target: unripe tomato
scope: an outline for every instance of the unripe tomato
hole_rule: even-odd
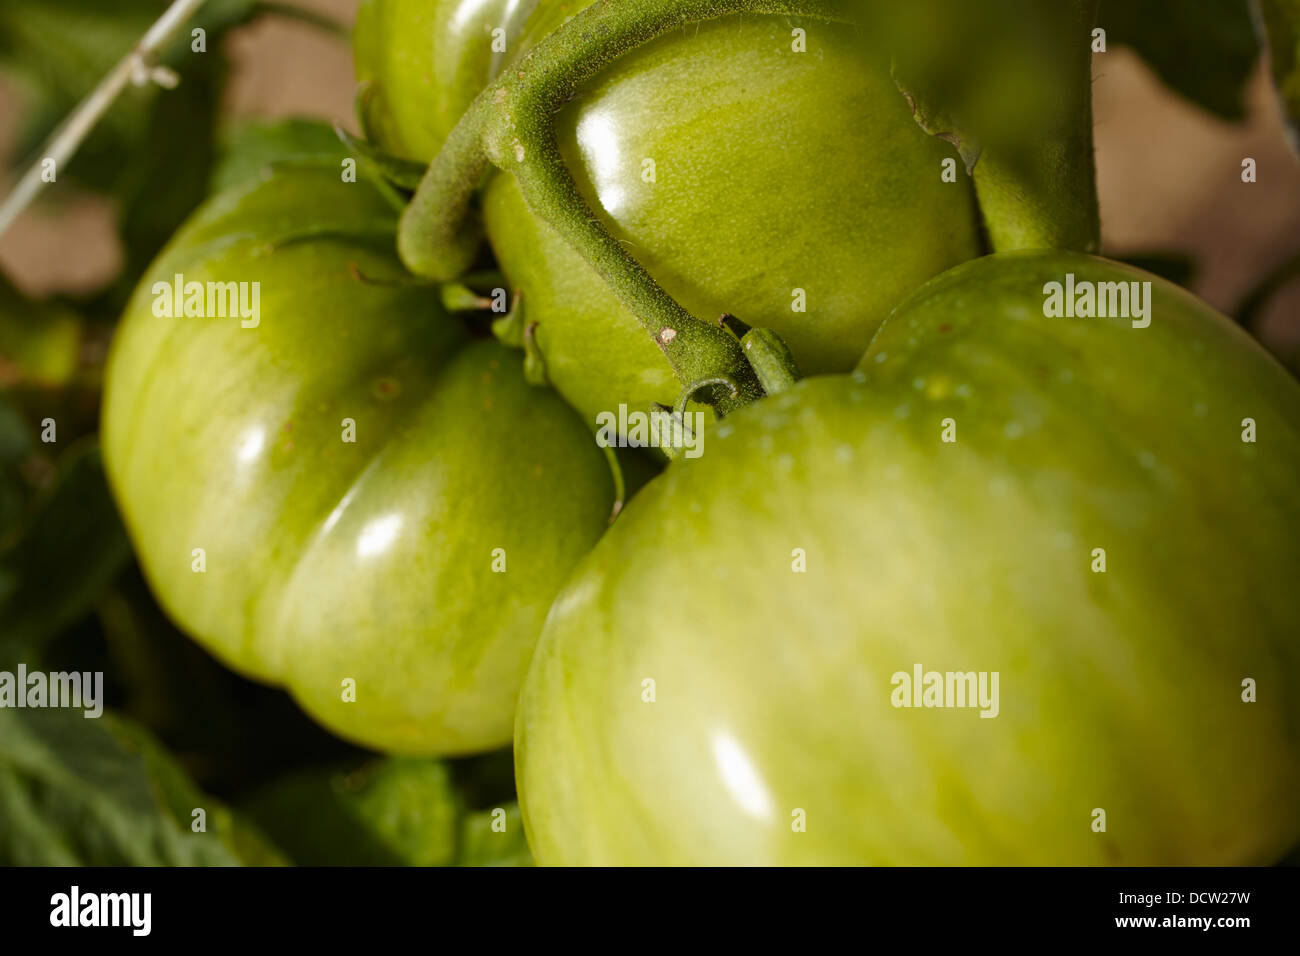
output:
[[[353,32],[355,71],[362,88],[362,110],[366,126],[380,147],[395,155],[427,162],[434,156],[467,107],[504,64],[515,22],[535,4],[533,0],[400,0],[362,0]]]
[[[728,17],[671,33],[620,58],[558,115],[559,145],[587,203],[660,284],[693,314],[711,321],[725,311],[781,334],[806,373],[850,370],[886,313],[924,280],[978,253],[975,210],[967,175],[958,170],[955,183],[942,181],[943,160],[957,155],[950,146],[919,129],[889,73],[889,59],[842,25],[769,16]],[[526,320],[538,322],[537,337],[551,382],[588,420],[621,404],[671,403],[681,389],[660,349],[588,264],[526,206],[513,176],[497,174],[486,190],[482,205],[490,239],[509,280],[523,292]],[[561,19],[543,6],[527,38]]]
[[[526,385],[516,357],[491,340],[470,341],[462,324],[438,308],[436,290],[412,284],[391,253],[395,213],[371,186],[341,182],[337,169],[281,169],[274,176],[223,192],[196,213],[146,274],[119,327],[107,371],[102,439],[109,477],[149,582],[171,616],[224,662],[249,676],[286,687],[312,716],[338,734],[385,751],[458,753],[500,746],[510,739],[515,696],[547,607],[570,569],[606,526],[613,494],[608,468],[585,426],[553,394]],[[245,283],[259,295],[257,319],[208,317],[167,315],[161,297],[179,274],[185,283]]]
[[[890,75],[888,52],[873,47],[870,33],[826,22],[771,16],[732,16],[676,31],[618,58],[556,118],[560,148],[585,200],[669,293],[696,315],[711,321],[724,311],[781,334],[806,372],[850,370],[888,310],[925,279],[979,252],[973,193],[964,171],[945,183],[943,163],[957,152],[921,131]],[[356,47],[359,77],[376,88],[370,123],[381,147],[422,160],[432,159],[461,111],[491,78],[593,1],[546,3],[372,0],[359,17]],[[513,286],[520,290],[552,383],[588,420],[625,402],[634,408],[673,401],[682,389],[655,343],[588,264],[526,207],[513,176],[496,175],[483,196],[483,211],[493,248]]]
[[[540,863],[1239,864],[1275,862],[1300,833],[1300,620],[1294,600],[1300,557],[1300,387],[1238,328],[1179,288],[1133,268],[1074,254],[989,256],[934,279],[886,322],[854,375],[814,378],[742,410],[713,429],[701,459],[676,461],[633,502],[556,599],[521,697],[515,746],[529,840]],[[1077,283],[1151,282],[1150,326],[1138,319],[1048,317],[1045,290],[1072,274]]]

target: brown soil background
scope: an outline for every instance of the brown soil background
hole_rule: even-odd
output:
[[[1114,255],[1151,251],[1182,253],[1196,257],[1201,269],[1193,291],[1227,311],[1273,268],[1300,251],[1300,160],[1285,143],[1280,114],[1261,64],[1248,93],[1249,118],[1241,124],[1222,123],[1167,91],[1137,57],[1122,47],[1094,56],[1096,154],[1105,252]],[[233,72],[224,108],[229,116],[266,119],[308,114],[350,123],[353,91],[350,50],[344,43],[306,25],[266,17],[228,37]],[[35,203],[0,240],[0,266],[28,295],[90,291],[111,277],[121,260],[113,229],[115,210],[108,202],[82,197],[75,202]],[[1295,281],[1271,303],[1262,330],[1265,340],[1287,349],[1300,345],[1300,281]],[[14,91],[0,75],[0,166],[8,161],[19,119]],[[357,0],[295,0],[299,4],[351,22]],[[1241,161],[1252,156],[1258,163],[1258,183],[1241,183]],[[0,192],[6,192],[13,182],[0,180]]]

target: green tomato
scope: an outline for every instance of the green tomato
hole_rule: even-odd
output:
[[[588,431],[556,395],[526,385],[514,354],[490,340],[469,341],[461,323],[440,311],[435,290],[412,283],[391,253],[395,213],[369,185],[341,182],[336,169],[284,169],[223,193],[199,210],[152,267],[126,310],[108,362],[102,441],[111,483],[150,584],[168,613],[226,664],[252,677],[286,687],[315,719],[342,736],[381,750],[416,753],[466,753],[503,745],[510,739],[515,697],[548,605],[571,568],[605,529],[614,495],[609,470]],[[177,274],[187,283],[245,283],[258,297],[257,319],[169,316],[159,303]]]
[[[977,220],[968,177],[942,182],[942,163],[956,152],[920,130],[889,74],[889,58],[840,25],[806,21],[806,52],[797,52],[789,17],[727,17],[663,37],[619,58],[557,116],[559,146],[585,200],[661,285],[694,315],[712,320],[725,311],[781,334],[806,373],[850,370],[888,310],[929,277],[978,253]],[[482,207],[492,245],[511,284],[523,292],[526,321],[538,323],[537,338],[551,383],[589,420],[623,402],[634,408],[673,401],[682,389],[655,342],[588,264],[527,208],[513,176],[497,175],[487,187]],[[585,3],[540,9],[522,42],[525,47]]]
[[[1294,595],[1300,564],[1300,387],[1235,325],[1175,286],[1133,268],[1077,254],[988,256],[934,279],[886,322],[854,375],[814,378],[738,412],[710,431],[702,458],[676,461],[633,502],[556,599],[522,694],[516,736],[518,782],[531,845],[540,863],[1255,864],[1277,860],[1300,833],[1300,630]],[[1080,282],[1151,282],[1151,322],[1143,329],[1124,319],[1046,317],[1044,287],[1070,273]],[[914,698],[909,687],[917,668],[944,675],[938,691],[924,675]]]
[[[362,86],[361,113],[365,127],[378,146],[395,155],[427,162],[434,156],[467,107],[503,65],[516,22],[536,4],[533,0],[365,0],[358,10],[353,36],[356,77]]]

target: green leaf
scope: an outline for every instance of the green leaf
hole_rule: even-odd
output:
[[[4,275],[0,273],[0,388],[38,387],[49,388],[69,384],[77,369],[82,338],[81,321],[71,311],[51,302],[38,303],[26,299]]]
[[[335,131],[338,137],[350,151],[372,163],[386,180],[403,189],[413,191],[418,188],[426,170],[426,165],[386,153],[364,140],[353,135],[340,127],[336,126]]]
[[[299,865],[410,866],[449,866],[456,858],[460,809],[450,772],[444,763],[432,759],[392,758],[371,762],[359,768],[317,769],[293,773],[252,796],[240,808]]]
[[[1260,0],[1263,23],[1266,32],[1274,81],[1289,123],[1289,130],[1293,148],[1300,152],[1300,0]]]
[[[48,641],[87,614],[105,587],[125,565],[132,552],[109,492],[98,451],[91,446],[69,450],[54,487],[47,492],[18,541],[0,555],[0,663],[36,660]]]
[[[1222,119],[1237,121],[1245,118],[1244,91],[1260,51],[1248,0],[1102,0],[1098,24],[1107,30],[1107,43],[1129,45],[1141,56],[1170,89]]]
[[[294,772],[260,790],[239,805],[242,811],[299,865],[513,866],[533,865],[514,793],[512,755],[507,750],[454,761],[399,757]]]
[[[463,825],[462,848],[458,866],[535,866],[526,838],[519,806],[512,802],[501,807],[476,812],[467,816]]]
[[[5,395],[0,394],[0,550],[16,534],[19,522],[26,509],[29,496],[29,489],[21,474],[21,463],[32,447],[26,423],[18,410]],[[3,593],[4,572],[0,569],[0,594]]]
[[[268,864],[282,861],[276,852],[225,807],[197,790],[147,734],[127,722],[106,714],[98,719],[85,718],[81,710],[0,708],[0,865],[207,865]],[[193,832],[197,808],[205,812],[204,832]]]
[[[272,166],[281,163],[310,164],[317,163],[339,169],[341,161],[349,155],[332,127],[320,121],[301,119],[290,119],[276,122],[245,121],[226,128],[220,135],[218,160],[208,189],[214,193],[266,174]]]

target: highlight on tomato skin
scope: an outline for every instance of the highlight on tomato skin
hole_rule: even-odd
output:
[[[0,13],[0,189],[0,865],[30,867],[884,866],[926,868],[923,900],[959,925],[959,898],[1032,899],[1075,928],[1142,910],[1162,929],[1265,923],[1275,892],[1218,913],[1173,914],[1188,879],[1279,880],[1300,857],[1300,348],[1300,107],[1296,0],[1178,4],[1160,0],[298,0],[269,4],[186,0],[7,0]],[[72,873],[37,920],[165,936],[174,905]],[[290,909],[294,880],[275,876],[277,889],[220,909],[242,927],[263,897]],[[935,867],[999,868],[944,900]],[[1198,867],[1197,875],[1135,890],[1129,867]],[[899,916],[907,874],[895,874],[883,910]]]

